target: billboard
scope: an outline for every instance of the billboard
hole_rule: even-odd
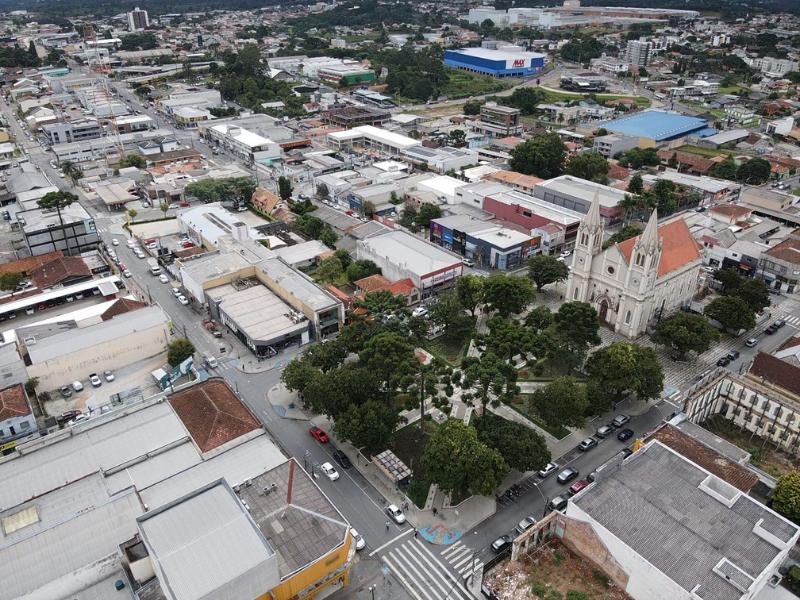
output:
[[[506,60],[506,69],[518,69],[529,68],[531,65],[531,57],[525,58],[514,58]]]

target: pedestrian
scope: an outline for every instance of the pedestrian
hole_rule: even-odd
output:
[[[416,528],[414,530],[414,538],[417,538],[418,536],[418,532]]]
[[[390,523],[388,520],[385,523],[387,533],[389,531],[390,527]]]
[[[433,517],[434,516],[436,516],[438,511],[437,510],[435,507],[432,510]]]

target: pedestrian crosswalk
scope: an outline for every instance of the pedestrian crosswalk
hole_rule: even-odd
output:
[[[484,563],[477,558],[477,553],[460,541],[457,542],[447,547],[440,553],[456,572],[463,577],[473,573],[479,572],[483,567]]]
[[[469,600],[473,597],[465,588],[463,579],[452,573],[442,561],[419,539],[413,538],[394,546],[383,553],[382,559],[409,593],[416,600]],[[461,566],[462,559],[455,562]],[[471,551],[467,550],[471,559]],[[460,573],[463,568],[456,572]]]
[[[783,314],[780,318],[790,325],[796,328],[800,329],[800,317],[792,314]]]

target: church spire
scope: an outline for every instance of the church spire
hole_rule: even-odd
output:
[[[583,223],[585,228],[591,231],[596,229],[602,226],[602,222],[600,214],[600,205],[599,190],[596,190],[591,204]]]
[[[657,209],[654,208],[649,219],[645,229],[639,239],[637,245],[646,251],[651,251],[658,248],[660,242],[658,234],[658,220]]]

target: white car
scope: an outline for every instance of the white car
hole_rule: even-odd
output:
[[[73,426],[79,423],[87,420],[90,418],[88,414],[82,413],[67,423],[68,426]]]
[[[182,294],[179,288],[173,288],[172,291],[173,295],[177,298],[177,297],[182,295]]]
[[[139,259],[144,259],[146,255],[140,250],[135,250],[134,253]]]
[[[126,246],[131,249],[133,249],[137,247],[137,242],[133,239],[128,239],[126,242]]]
[[[99,387],[102,385],[102,381],[96,373],[92,373],[91,375],[90,373],[89,379],[93,387]]]
[[[414,317],[424,317],[428,314],[428,310],[427,308],[423,306],[419,306],[413,310],[412,315]]]
[[[169,282],[169,278],[164,274],[162,273],[158,278],[160,282],[165,284]]]
[[[327,476],[329,480],[334,481],[339,480],[339,475],[338,471],[334,468],[332,464],[328,462],[321,464],[321,469],[323,473]]]
[[[366,544],[364,538],[353,528],[351,528],[350,532],[353,539],[356,551],[360,551],[364,548]]]
[[[184,296],[182,294],[177,296],[177,300],[178,300],[180,304],[185,306],[189,304],[189,300]]]
[[[106,370],[103,374],[106,381],[110,382],[114,381],[115,377],[114,373],[110,370]]]
[[[123,276],[126,278],[130,278],[132,277],[132,273],[131,271],[126,269],[127,270],[123,271]]]
[[[114,237],[111,241],[111,244],[114,246],[118,246],[119,244],[119,240],[115,238]]]
[[[406,522],[406,518],[404,514],[400,508],[393,504],[385,508],[387,514],[398,524],[403,524]]]

